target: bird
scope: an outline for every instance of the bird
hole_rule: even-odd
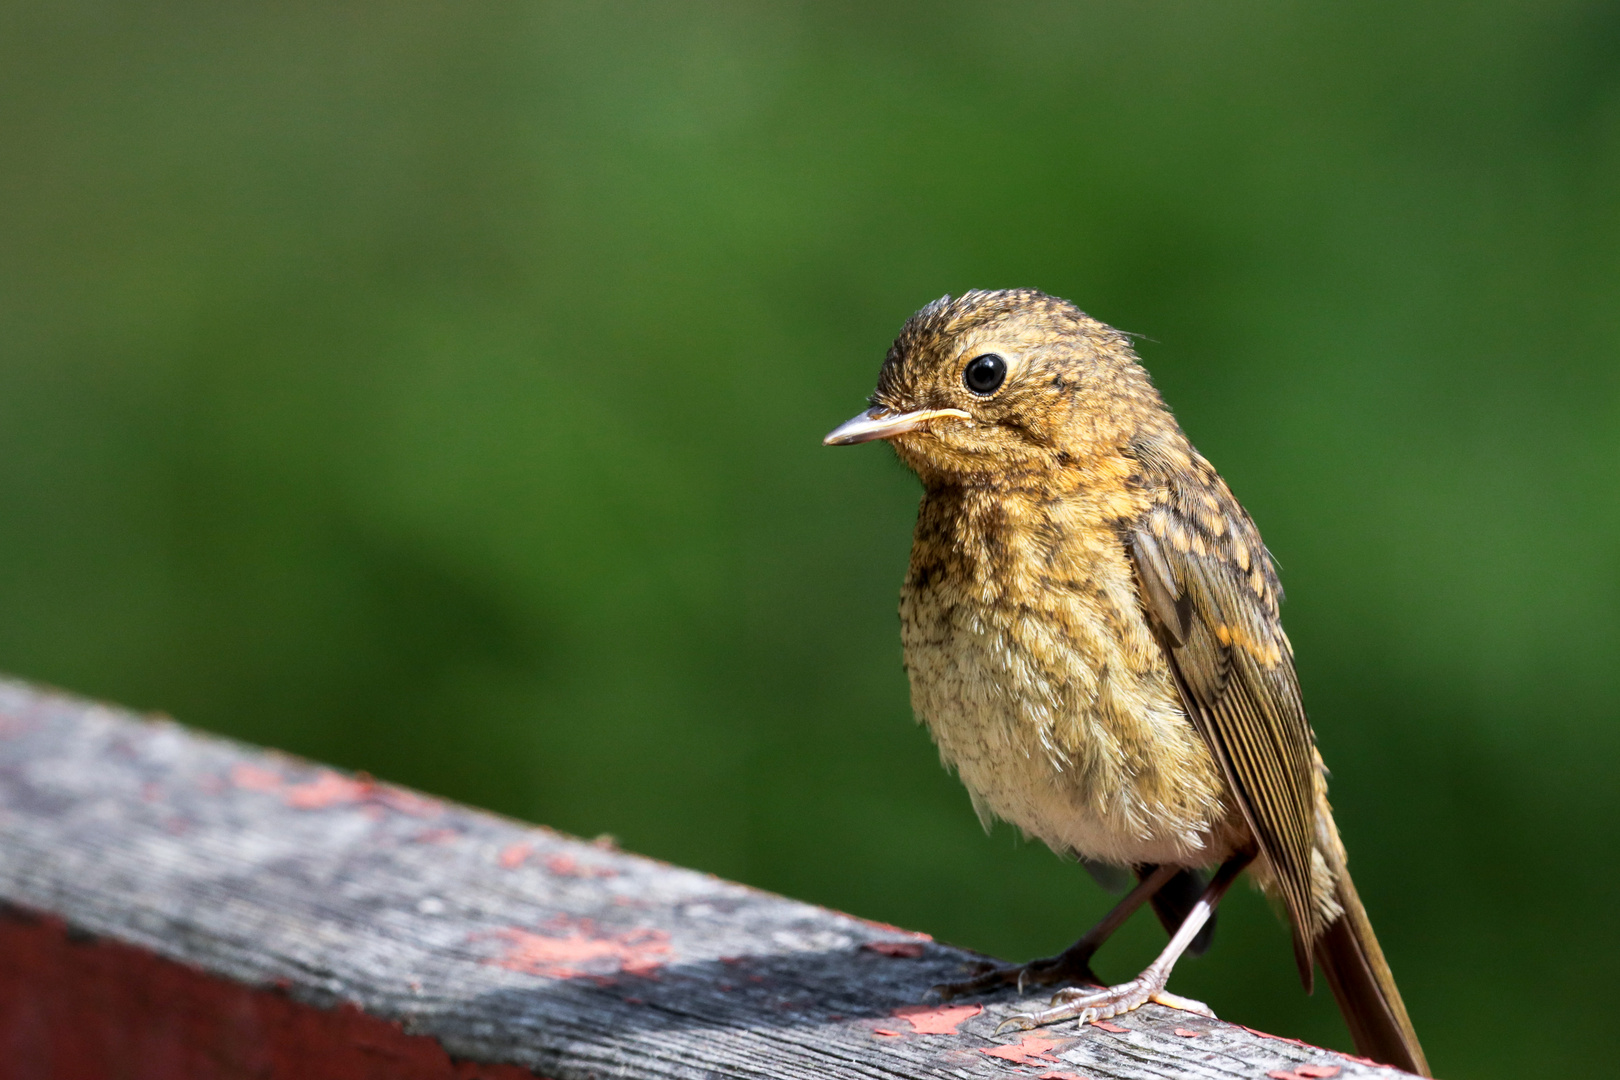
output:
[[[1280,622],[1281,584],[1255,524],[1212,465],[1193,447],[1140,363],[1129,336],[1038,289],[974,290],[934,300],[910,317],[887,352],[868,408],[824,437],[827,446],[886,441],[924,487],[899,606],[904,658],[913,707],[985,824],[1004,819],[1059,853],[1138,882],[1104,919],[1061,954],[936,988],[945,998],[1008,986],[1064,984],[1045,1009],[1010,1016],[1001,1026],[1028,1029],[1074,1018],[1083,1026],[1155,1002],[1208,1013],[1208,1008],[1166,989],[1175,961],[1206,943],[1220,899],[1244,869],[1287,913],[1299,976],[1308,993],[1319,963],[1361,1055],[1428,1077],[1426,1058],[1352,879],[1327,795],[1327,772],[1302,702],[1292,648]],[[1127,983],[1102,987],[1089,966],[1095,950],[1144,903],[1151,903],[1172,937],[1153,963]]]

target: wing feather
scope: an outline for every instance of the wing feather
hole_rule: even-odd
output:
[[[1162,632],[1162,641],[1180,687],[1188,716],[1209,744],[1273,873],[1294,927],[1296,956],[1307,988],[1311,982],[1311,947],[1321,929],[1313,894],[1312,854],[1315,831],[1313,736],[1302,703],[1289,644],[1279,622],[1281,591],[1270,559],[1253,524],[1219,476],[1177,433],[1178,444],[1141,446],[1145,481],[1154,492],[1154,504],[1133,526],[1128,538],[1144,608]]]

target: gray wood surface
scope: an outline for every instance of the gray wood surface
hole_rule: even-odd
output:
[[[913,934],[253,748],[17,683],[0,681],[0,899],[25,912],[54,914],[74,931],[129,944],[247,986],[275,988],[317,1009],[349,1004],[435,1039],[455,1058],[522,1065],[548,1077],[882,1077],[1215,1078],[1400,1076],[1397,1071],[1153,1005],[1103,1027],[994,1035],[998,1020],[1021,1007],[1012,993],[944,1008],[923,1001],[930,984],[961,977],[980,957]]]

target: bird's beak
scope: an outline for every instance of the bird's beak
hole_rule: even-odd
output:
[[[828,446],[849,445],[890,438],[917,429],[936,419],[948,417],[971,419],[970,413],[952,408],[919,410],[897,414],[878,405],[861,413],[831,431],[822,441]]]

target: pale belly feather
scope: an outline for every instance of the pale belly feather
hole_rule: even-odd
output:
[[[1040,610],[1026,604],[959,603],[943,589],[907,590],[902,599],[903,641],[915,712],[929,728],[946,764],[958,772],[982,820],[1000,817],[1059,851],[1117,864],[1166,863],[1207,866],[1224,858],[1235,839],[1227,819],[1225,787],[1206,745],[1184,714],[1171,674],[1137,609],[1134,586],[1127,578],[1092,594],[1042,595]],[[1119,610],[1130,613],[1121,632]]]

